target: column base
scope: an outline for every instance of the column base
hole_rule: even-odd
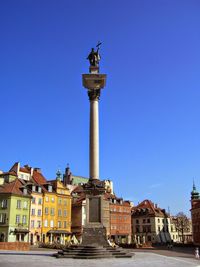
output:
[[[80,245],[87,246],[91,246],[100,247],[107,246],[109,245],[107,240],[106,229],[102,224],[101,226],[97,227],[84,227],[83,229],[82,240],[82,244]]]

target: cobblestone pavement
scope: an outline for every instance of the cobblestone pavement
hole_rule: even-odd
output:
[[[173,257],[161,255],[150,252],[135,252],[135,257],[128,259],[108,259],[86,260],[64,259],[57,259],[50,256],[56,251],[36,251],[22,252],[6,251],[0,250],[0,267],[34,267],[38,266],[45,267],[95,267],[116,267],[120,266],[125,267],[167,267],[165,266],[174,267],[200,267],[200,261],[190,257],[183,257],[181,256],[177,257]]]

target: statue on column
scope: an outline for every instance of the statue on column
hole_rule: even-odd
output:
[[[98,67],[100,59],[99,49],[101,44],[100,42],[96,45],[97,49],[95,52],[94,48],[92,48],[90,53],[87,58],[89,60],[90,64],[90,66],[93,66]]]

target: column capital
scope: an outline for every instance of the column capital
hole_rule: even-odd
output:
[[[100,95],[100,89],[96,90],[88,90],[88,94],[90,102],[91,101],[99,101]]]

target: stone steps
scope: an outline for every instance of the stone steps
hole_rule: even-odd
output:
[[[127,253],[124,249],[118,248],[106,247],[86,246],[73,246],[62,250],[55,254],[53,256],[57,258],[66,258],[85,259],[89,259],[108,258],[129,258],[133,256],[135,254],[131,253]]]

